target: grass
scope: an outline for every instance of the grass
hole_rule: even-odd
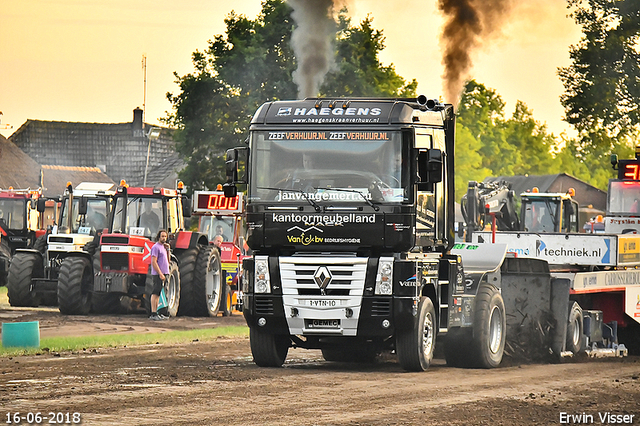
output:
[[[126,347],[153,344],[178,344],[196,341],[213,341],[220,337],[235,337],[248,336],[249,332],[248,328],[244,326],[230,326],[224,327],[187,330],[174,330],[157,333],[135,334],[115,334],[79,336],[65,336],[40,338],[40,348],[17,348],[13,347],[5,348],[0,343],[0,357],[41,354],[47,352],[73,352],[101,348]],[[0,305],[4,304],[8,305],[7,286],[0,286]]]
[[[117,334],[90,336],[57,337],[41,338],[40,343],[40,348],[17,348],[13,347],[5,348],[0,345],[0,357],[41,354],[47,352],[63,352],[68,351],[73,352],[99,348],[107,348],[124,347],[154,344],[178,344],[196,341],[213,341],[220,337],[231,337],[248,336],[249,331],[247,327],[239,326],[187,330],[175,330],[158,333],[136,334]]]

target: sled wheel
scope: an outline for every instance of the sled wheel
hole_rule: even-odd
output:
[[[505,341],[506,337],[506,314],[503,299],[500,293],[496,287],[484,284],[480,286],[476,296],[474,320],[473,340],[473,344],[475,351],[474,357],[475,365],[480,368],[495,368],[501,363],[504,352]]]
[[[412,329],[408,330],[399,331],[396,337],[396,348],[398,360],[400,364],[405,370],[412,371],[423,371],[428,368],[433,358],[437,328],[434,305],[429,297],[422,297],[420,303],[417,321]]]
[[[288,335],[276,335],[266,333],[254,327],[250,327],[250,346],[254,362],[261,367],[281,367],[286,359],[290,345],[290,339]]]
[[[583,334],[583,315],[582,310],[578,304],[574,302],[570,308],[569,312],[566,341],[566,350],[571,352],[575,355],[581,352],[582,348]]]

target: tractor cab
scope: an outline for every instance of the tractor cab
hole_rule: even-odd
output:
[[[572,187],[565,193],[540,193],[536,187],[530,192],[521,193],[521,230],[529,232],[548,233],[559,233],[578,232],[578,203],[571,197],[575,196],[575,191]]]

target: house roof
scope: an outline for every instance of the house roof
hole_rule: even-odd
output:
[[[8,138],[40,165],[51,165],[93,167],[98,167],[113,180],[118,181],[125,179],[130,185],[137,186],[142,185],[148,157],[149,169],[161,165],[165,159],[175,153],[175,144],[172,138],[172,129],[147,124],[142,122],[142,109],[136,108],[133,112],[133,121],[126,123],[92,123],[28,120]],[[153,137],[150,131],[153,127],[162,129],[158,137]]]
[[[175,188],[176,183],[175,182],[178,177],[178,172],[184,168],[186,164],[179,156],[176,152],[170,155],[159,165],[149,169],[147,176],[147,186],[171,188]]]
[[[64,166],[42,165],[43,189],[43,193],[45,197],[56,197],[64,193],[67,183],[71,182],[74,188],[82,182],[91,182],[116,184],[113,180],[96,167],[84,167]]]
[[[23,189],[26,188],[38,188],[40,185],[40,168],[39,164],[26,154],[16,145],[0,134],[0,188],[6,188],[11,187]]]

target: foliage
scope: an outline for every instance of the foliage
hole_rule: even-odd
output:
[[[237,146],[245,139],[252,115],[263,102],[282,99],[296,99],[297,89],[291,76],[297,64],[290,43],[294,23],[290,17],[291,8],[282,0],[265,0],[262,4],[262,11],[254,21],[231,12],[225,20],[226,33],[215,37],[205,52],[193,52],[194,72],[181,76],[174,72],[180,91],[176,94],[168,93],[167,97],[173,106],[173,112],[164,121],[177,129],[175,137],[177,150],[187,162],[187,168],[179,175],[191,190],[211,188],[224,181],[224,156],[226,149]],[[384,48],[382,32],[373,28],[372,19],[368,17],[358,26],[352,26],[344,8],[338,16],[338,30],[336,36],[336,65],[326,76],[319,95],[323,96],[415,96],[416,80],[407,83],[395,71],[392,65],[384,66],[379,62],[378,54]]]
[[[577,24],[582,27],[583,36],[578,44],[570,48],[571,65],[558,71],[565,88],[565,93],[561,99],[566,112],[566,119],[584,136],[589,136],[595,133],[602,132],[613,139],[620,139],[638,130],[640,115],[640,81],[638,77],[640,66],[640,13],[637,0],[568,0],[569,7],[574,9],[571,15]],[[592,138],[589,145],[595,150],[600,147],[611,148],[611,140],[603,137]]]
[[[535,120],[532,113],[523,102],[518,101],[511,119],[505,119],[505,104],[502,99],[493,89],[489,89],[482,84],[471,80],[465,85],[458,111],[456,153],[456,199],[459,200],[466,191],[469,180],[481,181],[488,176],[508,176],[530,174],[539,175],[562,172],[552,153],[559,150],[557,141],[553,135],[547,133],[546,127]]]

